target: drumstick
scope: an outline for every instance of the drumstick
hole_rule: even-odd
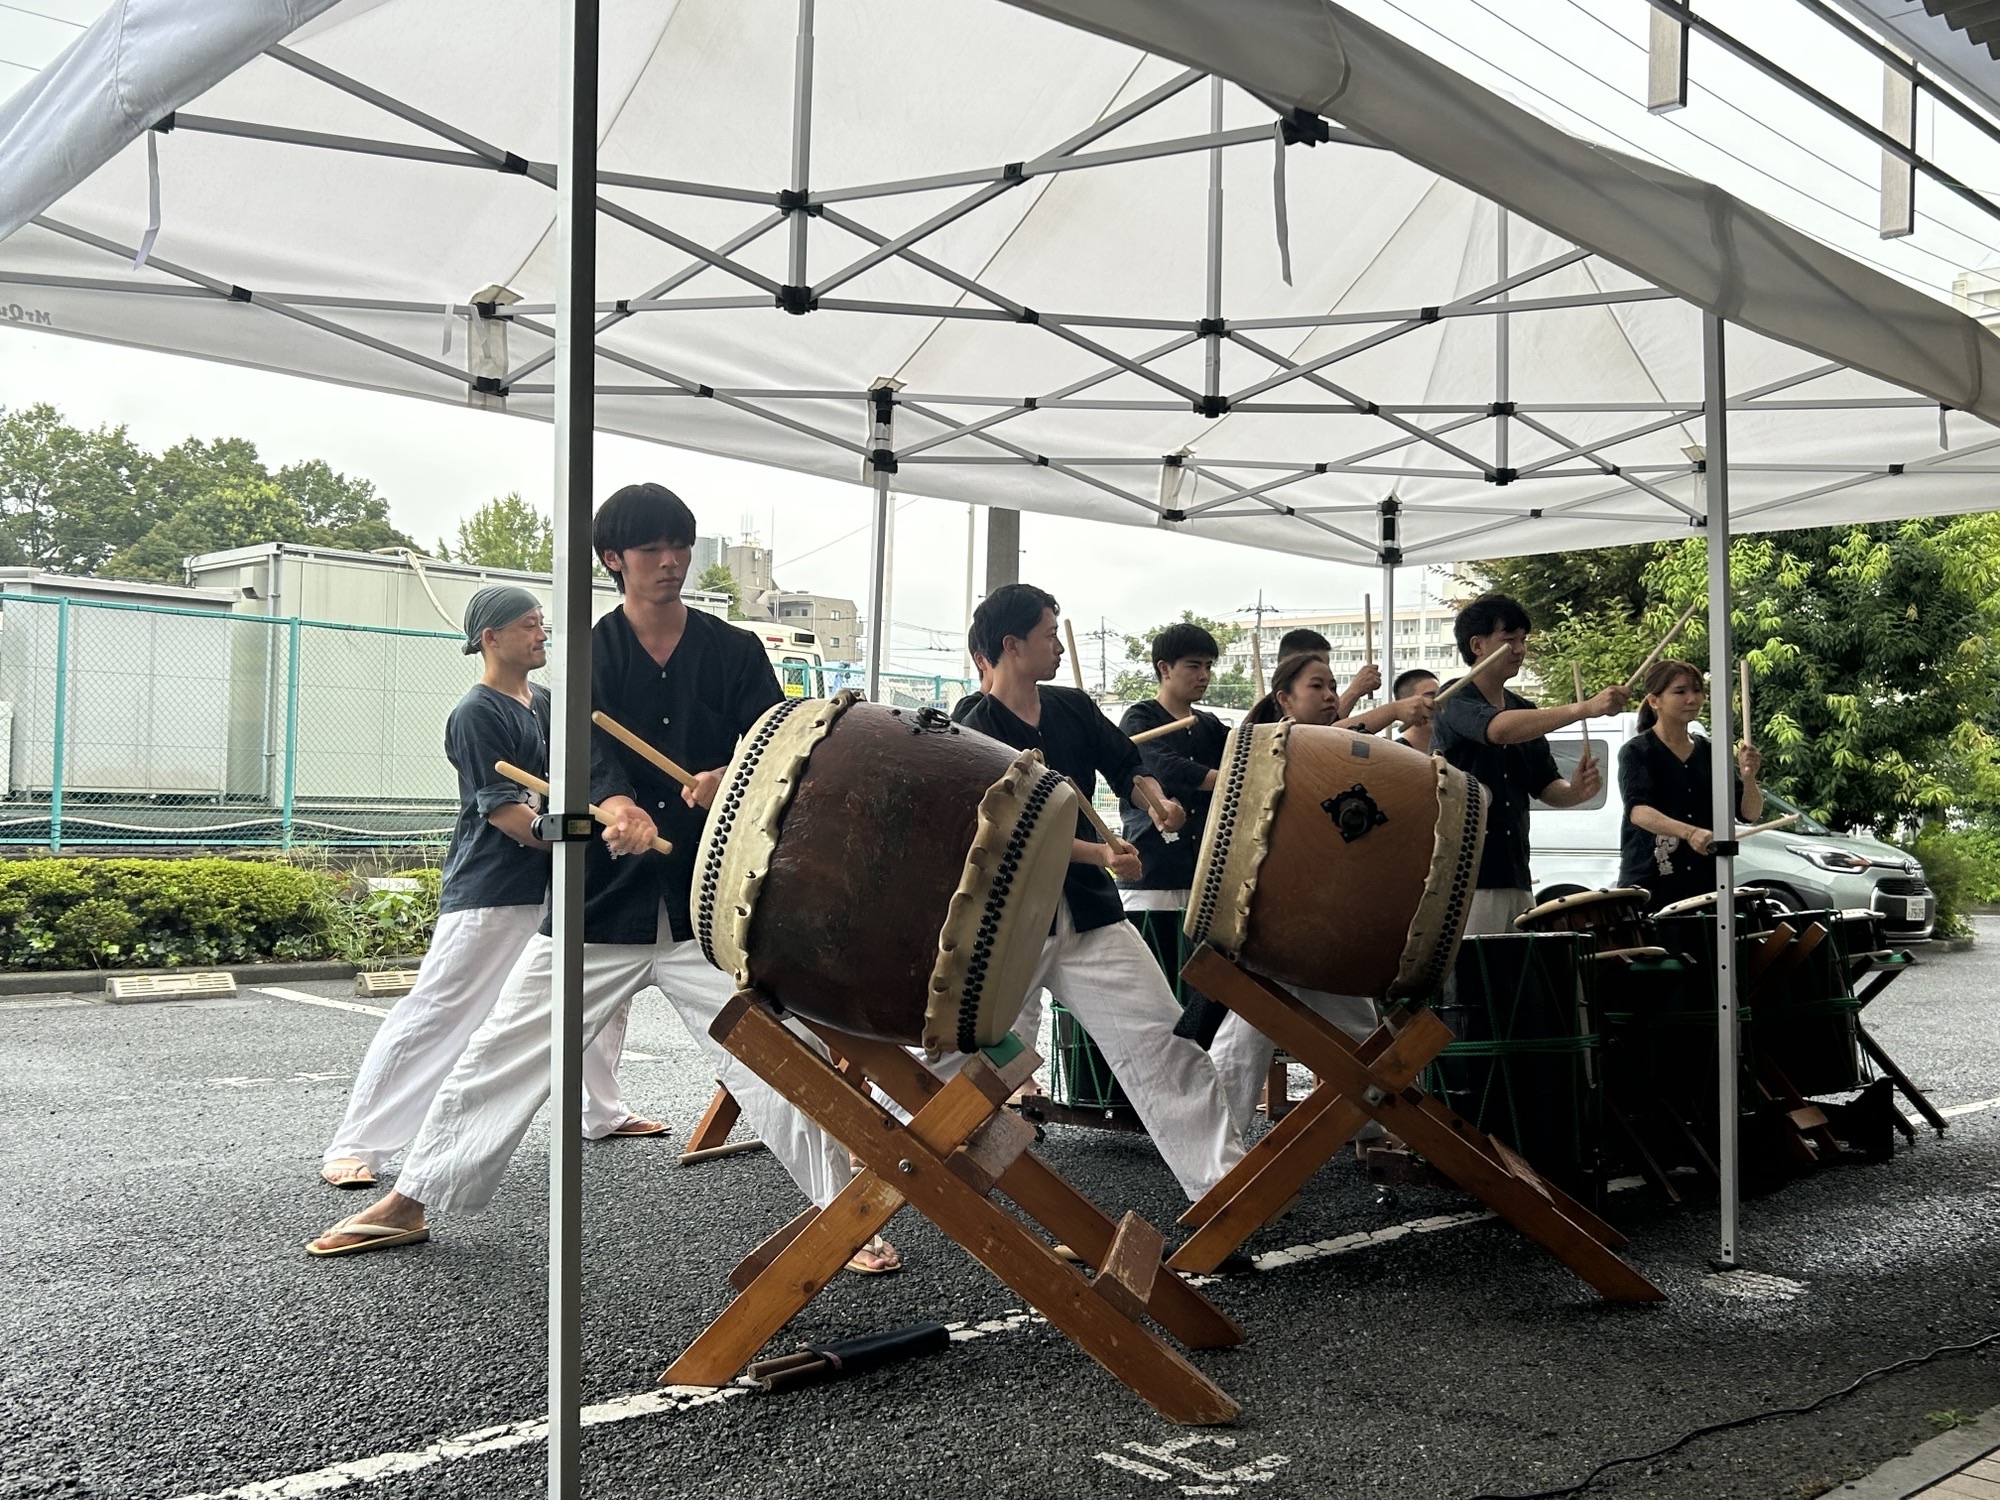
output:
[[[637,735],[600,710],[592,713],[592,722],[686,787],[693,788],[696,784],[696,777]]]
[[[1750,665],[1746,659],[1739,660],[1739,672],[1742,728],[1742,742],[1747,747],[1752,746],[1750,672]]]
[[[1062,623],[1075,686],[1080,691],[1085,690],[1085,686],[1080,657],[1078,653],[1072,624],[1068,618],[1064,618]]]
[[[1070,784],[1077,795],[1081,811],[1095,830],[1116,853],[1121,853],[1131,847],[1122,837],[1112,832],[1096,809],[1091,801],[1071,778]]]
[[[1572,668],[1576,702],[1579,707],[1585,702],[1585,696],[1579,663],[1572,662]],[[1579,721],[1582,731],[1582,751],[1580,759],[1588,759],[1590,754],[1590,742],[1587,729],[1588,716]]]
[[[1625,686],[1629,690],[1637,686],[1655,661],[1680,632],[1703,602],[1698,599],[1691,603],[1634,672],[1626,681]]]
[[[1155,739],[1192,727],[1197,721],[1196,716],[1191,714],[1189,716],[1131,735],[1130,739],[1135,743],[1142,743]]]
[[[1364,663],[1371,662],[1374,656],[1373,639],[1372,595],[1364,594],[1364,648],[1363,657]]]
[[[1784,827],[1798,820],[1803,815],[1797,811],[1778,818],[1736,830],[1736,836],[1739,840],[1749,835]]]
[[[1495,662],[1504,662],[1512,653],[1505,645],[1499,650],[1481,658],[1480,663],[1430,701],[1433,708],[1475,680]]]
[[[1152,792],[1144,782],[1135,777],[1133,785],[1134,800],[1142,804],[1149,815],[1156,818],[1156,826],[1168,816],[1166,801]],[[1178,842],[1179,831],[1160,828],[1160,835],[1163,842],[1168,843]]]
[[[550,796],[550,788],[547,782],[502,759],[494,764],[498,773],[541,795],[546,799]],[[589,812],[601,825],[610,826],[617,820],[593,802],[589,807]],[[653,849],[664,854],[672,854],[672,845],[664,839],[656,836],[651,841]]]
[[[1253,630],[1251,649],[1255,693],[1260,697],[1265,693],[1265,677],[1261,654],[1260,631]]]

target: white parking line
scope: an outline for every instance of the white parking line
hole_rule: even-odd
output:
[[[2000,1107],[2000,1098],[1991,1098],[1940,1108],[1938,1112],[1942,1117],[1950,1119]]]
[[[300,1500],[484,1454],[505,1451],[546,1439],[548,1419],[545,1415],[513,1423],[485,1428],[441,1440],[422,1449],[385,1453],[288,1476],[249,1483],[220,1491],[181,1495],[176,1500]],[[580,1419],[584,1426],[608,1425],[639,1417],[687,1411],[742,1396],[755,1388],[747,1384],[720,1388],[662,1387],[583,1408]],[[1255,1258],[1260,1269],[1349,1253],[1417,1233],[1433,1233],[1492,1218],[1484,1212],[1423,1218],[1373,1231],[1267,1253]],[[993,1318],[946,1323],[955,1344],[1013,1332],[1043,1322],[1038,1314],[1011,1307]],[[1189,1277],[1190,1284],[1201,1285],[1221,1279],[1216,1277]]]
[[[369,1015],[379,1019],[385,1017],[390,1013],[387,1009],[329,997],[324,997],[293,989],[269,986],[256,987],[257,993],[293,1002]]]

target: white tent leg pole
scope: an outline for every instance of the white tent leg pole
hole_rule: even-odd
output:
[[[554,627],[558,649],[552,672],[551,788],[556,812],[579,814],[585,838],[595,831],[589,818],[591,597],[594,412],[599,8],[596,0],[563,0],[559,43],[560,89],[558,118],[567,126],[557,148],[558,309],[555,326]],[[552,893],[551,1118],[548,1290],[548,1494],[551,1500],[576,1500],[580,1493],[582,1207],[579,1120],[582,1093],[584,844],[566,839],[554,848]]]
[[[1223,208],[1223,152],[1217,149],[1210,151],[1207,214],[1205,297],[1206,319],[1211,326],[1220,324],[1222,296],[1222,262],[1224,227]],[[1219,398],[1221,383],[1221,333],[1210,332],[1205,335],[1204,376],[1203,394],[1212,400]],[[1224,83],[1220,76],[1211,78],[1210,100],[1211,132],[1220,132],[1224,113]]]
[[[893,536],[894,511],[889,483],[895,470],[893,456],[893,392],[880,387],[873,392],[872,467],[874,502],[870,533],[869,622],[866,662],[866,695],[870,702],[882,702],[881,675],[889,659],[892,602]]]
[[[1393,685],[1397,674],[1396,641],[1395,575],[1401,556],[1399,524],[1400,502],[1393,495],[1379,503],[1378,510],[1380,521],[1378,554],[1382,568],[1382,647],[1380,669],[1383,681],[1381,696],[1385,702],[1393,698]]]
[[[1712,825],[1717,837],[1717,951],[1716,969],[1720,1195],[1719,1264],[1728,1268],[1737,1265],[1739,1194],[1738,1100],[1739,1036],[1734,888],[1735,818],[1730,684],[1734,681],[1729,613],[1730,605],[1729,559],[1730,521],[1724,321],[1717,315],[1704,313],[1705,474],[1710,662],[1710,732],[1713,748]]]
[[[809,190],[814,39],[814,0],[799,0],[797,36],[795,46],[794,112],[790,187],[793,193],[802,196]],[[788,270],[788,283],[801,288],[807,286],[809,214],[801,207],[794,207],[791,212]]]

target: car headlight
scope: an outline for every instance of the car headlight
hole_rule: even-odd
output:
[[[1867,858],[1846,850],[1806,845],[1789,845],[1788,852],[1807,861],[1818,869],[1840,873],[1859,873],[1872,869],[1872,862]]]

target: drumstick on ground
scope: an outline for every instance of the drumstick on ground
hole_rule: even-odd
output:
[[[1751,721],[1750,665],[1746,658],[1739,661],[1741,736],[1744,746],[1748,747],[1753,744]]]
[[[1197,721],[1196,716],[1192,715],[1129,736],[1134,744],[1142,743],[1155,739],[1192,727]]]
[[[1689,605],[1679,618],[1660,640],[1625,683],[1628,690],[1638,687],[1646,673],[1667,647],[1678,635],[1703,602],[1698,599]]]
[[[1064,618],[1062,622],[1066,645],[1072,670],[1075,687],[1082,692],[1085,687],[1082,668],[1072,624],[1068,618]]]
[[[696,777],[637,735],[601,711],[592,713],[592,722],[684,786],[690,788],[696,786]]]
[[[1768,831],[1787,826],[1799,820],[1802,814],[1797,811],[1778,818],[1736,830],[1736,836],[1738,840],[1752,834]]]
[[[547,782],[504,760],[495,763],[495,770],[505,777],[540,794],[547,800],[550,796],[550,789]],[[601,824],[611,826],[616,820],[593,802],[589,807],[590,814]],[[654,850],[664,854],[672,854],[672,845],[664,839],[656,836],[651,842]]]
[[[1465,674],[1436,694],[1432,701],[1434,707],[1439,706],[1487,672],[1495,665],[1511,657],[1511,648],[1502,648],[1494,651],[1468,670]]]

